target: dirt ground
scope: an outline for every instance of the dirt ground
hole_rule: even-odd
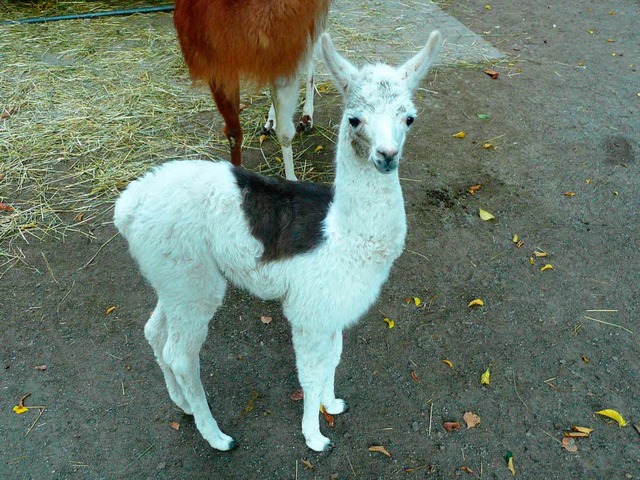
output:
[[[19,245],[26,257],[3,277],[0,286],[0,440],[0,479],[273,479],[512,478],[505,457],[512,456],[516,479],[640,479],[640,351],[639,336],[640,161],[639,3],[631,1],[608,2],[580,1],[551,4],[499,1],[444,2],[440,7],[509,56],[497,65],[497,80],[482,72],[490,65],[437,69],[423,85],[431,92],[416,99],[422,113],[409,137],[401,167],[409,230],[405,253],[398,260],[377,304],[345,336],[344,354],[336,376],[337,393],[348,401],[351,409],[321,429],[336,445],[330,453],[311,452],[299,432],[303,405],[289,397],[298,388],[289,328],[278,304],[258,300],[233,289],[213,322],[202,355],[202,380],[220,427],[239,441],[241,447],[226,454],[210,449],[191,421],[171,403],[142,328],[156,301],[108,219],[93,224],[95,240],[76,235]],[[340,118],[339,97],[326,95],[318,104],[317,124]],[[578,438],[562,447],[563,434],[576,425],[594,429],[588,438]],[[614,408],[628,421],[624,427],[594,412]],[[46,406],[18,415],[11,410],[27,392],[26,406]],[[468,430],[462,417],[467,412],[478,414],[482,423]],[[496,215],[493,221],[480,220],[479,207]],[[461,422],[459,430],[445,431],[444,422]],[[490,385],[481,385],[481,374],[490,369]],[[248,166],[258,163],[257,152],[248,152]],[[467,307],[476,297],[484,301],[482,308]],[[391,455],[368,451],[379,444]],[[261,315],[274,318],[268,326],[260,321]],[[451,136],[465,130],[464,140]],[[392,330],[382,319],[395,320]],[[482,184],[472,195],[469,187]],[[312,155],[329,158],[330,152]]]

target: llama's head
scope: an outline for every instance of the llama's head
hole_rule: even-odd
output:
[[[401,67],[395,68],[384,64],[368,65],[358,69],[336,52],[329,35],[325,33],[322,37],[322,50],[325,62],[339,91],[343,94],[345,105],[341,129],[342,141],[349,145],[363,166],[372,164],[381,174],[397,171],[407,131],[415,119],[417,112],[412,100],[412,95],[429,69],[439,50],[441,43],[441,34],[437,31],[433,31],[423,49]]]

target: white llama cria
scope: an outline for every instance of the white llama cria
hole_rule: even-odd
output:
[[[266,178],[225,162],[177,161],[165,163],[131,184],[116,202],[114,220],[144,275],[159,295],[157,305],[144,330],[162,370],[172,400],[186,413],[194,415],[197,428],[214,449],[229,450],[238,444],[220,430],[209,409],[200,379],[199,353],[207,334],[208,324],[223,301],[228,281],[264,299],[280,299],[291,326],[299,380],[305,396],[302,429],[307,445],[315,451],[326,450],[332,445],[319,429],[319,410],[321,403],[330,415],[346,411],[346,403],[334,395],[334,374],[342,351],[342,330],[356,323],[376,300],[395,259],[402,253],[406,232],[406,220],[398,168],[407,132],[417,113],[411,97],[436,56],[441,43],[441,35],[435,30],[422,50],[398,69],[380,64],[356,68],[336,52],[327,33],[321,37],[322,54],[336,86],[344,98],[345,106],[338,139],[334,187]]]

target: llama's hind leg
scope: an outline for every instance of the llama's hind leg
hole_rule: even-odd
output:
[[[282,149],[283,159],[285,170],[285,177],[289,180],[297,180],[294,171],[292,141],[296,131],[293,121],[293,116],[295,112],[297,104],[299,83],[297,77],[279,79],[271,88],[271,94],[274,107],[277,127],[276,130],[277,137]]]
[[[167,339],[162,354],[164,360],[171,370],[182,393],[192,410],[197,427],[200,432],[213,448],[224,451],[235,448],[237,444],[234,439],[221,431],[209,408],[206,396],[200,378],[200,365],[199,352],[207,336],[208,322],[222,302],[225,286],[224,280],[220,276],[220,285],[218,289],[196,298],[189,298],[188,292],[181,292],[184,297],[164,307],[167,315]]]
[[[225,122],[224,132],[229,142],[231,157],[231,163],[235,165],[241,165],[242,157],[242,150],[243,132],[239,117],[240,110],[239,84],[237,80],[234,85],[228,86],[218,86],[211,83],[210,86],[213,96],[219,111],[223,117]]]
[[[296,128],[297,132],[307,132],[311,130],[313,126],[314,104],[315,89],[314,80],[316,68],[316,61],[315,54],[313,54],[311,57],[307,66],[307,75],[305,87],[305,99],[302,111],[302,116]],[[316,42],[314,52],[315,53],[320,42]]]
[[[161,302],[159,300],[151,316],[145,325],[144,332],[146,338],[152,347],[157,361],[163,373],[168,392],[173,402],[187,414],[193,414],[192,409],[183,394],[170,367],[165,362],[163,356],[163,350],[167,340],[168,336],[166,316]]]

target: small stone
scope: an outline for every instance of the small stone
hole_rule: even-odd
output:
[[[411,427],[414,432],[417,432],[420,428],[419,423],[417,421],[413,421],[415,422],[412,422]]]

